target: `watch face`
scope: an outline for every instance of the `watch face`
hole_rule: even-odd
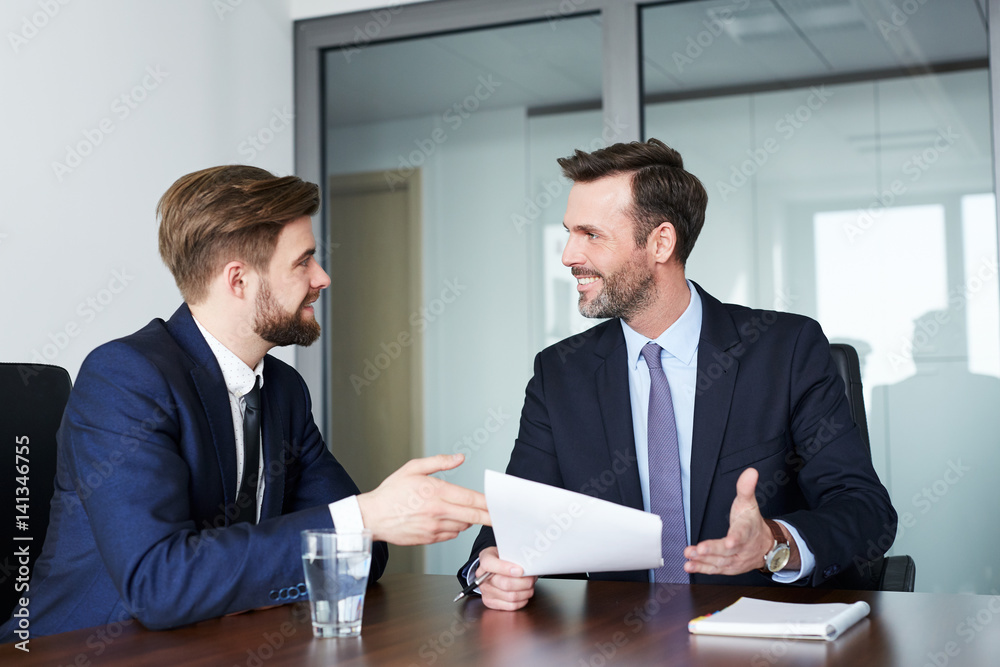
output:
[[[787,563],[790,557],[791,550],[787,545],[781,544],[777,546],[768,554],[767,565],[768,570],[773,573],[781,570]]]

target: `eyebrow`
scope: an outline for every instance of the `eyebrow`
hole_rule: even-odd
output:
[[[595,225],[584,223],[574,225],[573,229],[585,233],[595,233],[604,232],[599,227]],[[568,232],[571,229],[563,221],[563,226]]]
[[[316,252],[316,248],[315,247],[308,249],[299,255],[292,264],[297,264],[299,263],[308,257],[314,256]]]

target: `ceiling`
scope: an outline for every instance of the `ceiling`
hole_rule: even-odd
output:
[[[644,7],[641,13],[645,94],[655,99],[694,98],[732,89],[760,86],[781,88],[783,82],[856,76],[861,79],[865,73],[922,69],[986,60],[987,48],[985,0],[696,0]],[[602,91],[601,22],[597,13],[561,20],[488,28],[332,51],[326,54],[327,123],[332,127],[418,116],[441,114],[474,95],[477,108],[525,107],[532,110],[599,106]],[[484,88],[483,81],[498,83]]]

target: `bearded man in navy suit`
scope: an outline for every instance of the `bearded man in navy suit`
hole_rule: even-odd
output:
[[[472,524],[489,522],[484,496],[427,475],[460,465],[461,456],[437,456],[408,462],[369,493],[361,493],[327,448],[313,420],[309,391],[296,370],[266,353],[275,346],[312,344],[321,334],[312,306],[330,279],[317,260],[310,218],[319,208],[319,187],[292,176],[279,178],[253,166],[224,166],[187,174],[171,186],[159,203],[159,247],[185,301],[169,320],[156,319],[136,333],[97,348],[83,363],[58,432],[57,475],[49,530],[30,583],[30,599],[0,631],[0,642],[13,640],[17,617],[29,616],[32,637],[134,619],[157,630],[305,597],[299,531],[335,527],[340,533],[369,528],[375,540],[370,581],[378,579],[387,563],[386,541],[403,545],[431,543],[452,538]],[[259,427],[244,425],[247,402],[259,403]]]
[[[559,161],[572,186],[564,220],[568,238],[562,260],[578,280],[579,308],[583,316],[612,319],[539,352],[527,390],[519,429],[507,473],[650,512],[652,484],[673,486],[677,501],[660,515],[675,522],[678,547],[664,549],[663,557],[677,577],[660,579],[663,570],[585,573],[591,579],[768,585],[783,583],[828,585],[863,561],[882,554],[871,552],[895,535],[896,515],[850,413],[843,384],[832,361],[828,342],[816,321],[801,316],[723,304],[685,277],[685,264],[704,222],[708,196],[699,180],[684,169],[680,154],[656,139],[577,153]],[[463,584],[489,572],[495,574],[480,587],[485,605],[498,609],[519,609],[533,596],[535,580],[514,563],[500,560],[491,528],[483,528],[459,577]],[[661,366],[670,388],[675,467],[668,474],[652,459],[652,440],[651,374]],[[651,344],[653,357],[649,364],[642,350]]]

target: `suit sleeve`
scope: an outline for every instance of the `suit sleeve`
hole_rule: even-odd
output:
[[[190,501],[190,486],[207,482],[193,477],[192,466],[182,452],[181,437],[199,417],[179,410],[170,384],[152,362],[125,343],[110,343],[92,353],[82,367],[63,422],[60,445],[65,448],[68,469],[89,521],[99,555],[127,610],[144,625],[153,629],[169,628],[238,611],[276,604],[282,600],[274,596],[276,589],[296,586],[302,579],[299,531],[333,525],[326,503],[251,525],[242,523],[223,528],[222,523],[197,522]],[[310,478],[325,468],[304,460],[303,467]],[[215,457],[212,448],[199,448],[198,456]],[[310,454],[316,446],[309,442],[302,453]]]
[[[794,444],[798,486],[809,509],[796,511],[778,517],[797,527],[817,560],[810,581],[812,585],[822,584],[835,575],[850,572],[863,562],[882,555],[885,550],[874,546],[885,543],[882,535],[895,536],[897,516],[886,490],[874,470],[870,453],[852,419],[843,384],[830,355],[828,342],[816,321],[808,320],[799,333],[791,359],[790,405],[792,409],[790,424]]]

